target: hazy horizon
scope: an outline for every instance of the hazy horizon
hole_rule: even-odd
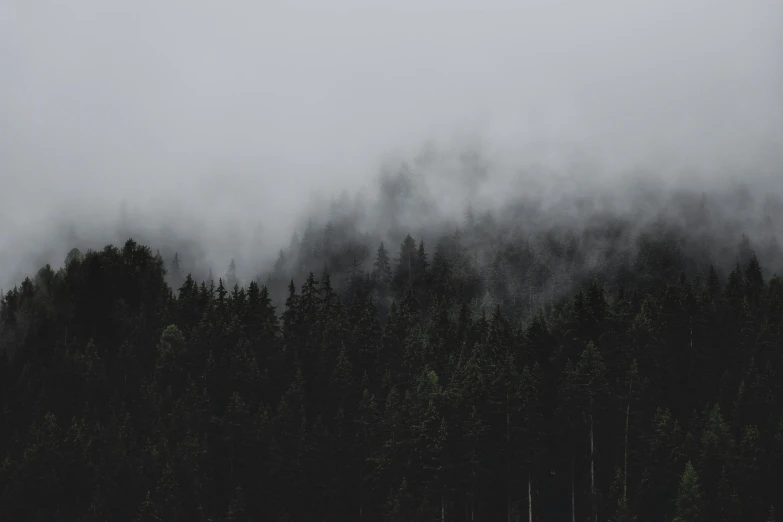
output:
[[[627,187],[642,178],[661,188],[708,185],[711,190],[744,180],[759,196],[783,195],[783,4],[772,0],[655,2],[636,5],[614,0],[587,4],[572,1],[484,2],[332,2],[328,8],[314,2],[136,2],[131,4],[32,2],[7,0],[0,7],[0,286],[6,288],[47,261],[59,266],[74,237],[112,243],[126,219],[141,229],[167,230],[178,240],[195,241],[219,270],[230,256],[270,260],[289,240],[298,220],[314,209],[313,200],[362,193],[375,197],[379,172],[386,163],[406,161],[427,177],[431,202],[441,216],[457,212],[477,197],[496,205],[522,194],[527,180],[534,179],[550,196],[566,190],[628,193]],[[473,152],[481,165],[453,168],[464,152]],[[439,151],[434,161],[426,162],[427,150]]]

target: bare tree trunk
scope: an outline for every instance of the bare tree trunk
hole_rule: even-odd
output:
[[[470,518],[471,522],[475,520],[475,501],[477,493],[477,483],[475,469],[475,463],[474,468],[472,474],[472,492],[471,499]]]
[[[532,484],[530,470],[528,476],[528,521],[531,522],[533,521],[532,498]]]
[[[576,522],[575,509],[575,500],[574,467],[574,461],[575,457],[572,455],[571,470],[571,502],[572,518],[572,522]]]
[[[626,413],[624,445],[624,463],[623,496],[624,500],[627,500],[627,478],[628,474],[627,470],[628,462],[628,445],[629,425],[630,407],[631,395],[633,383],[632,377],[629,383],[629,392]]]
[[[693,346],[693,330],[692,319],[693,318],[689,319],[689,325],[690,329],[689,340],[690,347],[692,350]]]
[[[234,464],[234,457],[235,449],[234,451],[235,443],[235,435],[232,435],[231,455],[230,462],[230,477],[233,478]]]
[[[628,473],[627,469],[628,463],[628,439],[629,423],[630,405],[630,401],[627,405],[626,412],[625,434],[624,453],[624,467],[623,490],[623,498],[627,500],[627,479]]]
[[[510,482],[511,476],[510,433],[510,419],[509,404],[510,400],[508,391],[507,389],[506,400],[506,447],[507,481],[506,485],[507,491],[507,518],[508,522],[512,522],[512,491]]]
[[[595,479],[595,458],[594,435],[594,426],[593,415],[590,413],[590,448],[591,470],[591,497],[593,516],[593,522],[597,522],[598,518],[597,511],[597,501]]]
[[[441,495],[441,522],[445,522],[445,503],[443,495]]]

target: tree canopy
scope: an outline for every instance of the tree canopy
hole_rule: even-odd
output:
[[[464,229],[433,241],[402,234],[397,258],[383,243],[343,234],[338,224],[329,223],[321,235],[312,225],[305,236],[310,261],[299,259],[297,271],[316,259],[322,267],[286,281],[287,254],[282,253],[271,277],[243,284],[232,259],[224,277],[203,281],[183,272],[181,254],[165,259],[132,240],[97,251],[72,250],[61,269],[46,266],[3,295],[0,307],[0,520],[374,521],[658,520],[774,520],[783,450],[783,281],[768,274],[745,240],[736,265],[728,274],[665,239],[642,238],[634,256],[607,257],[612,263],[588,264],[594,244],[579,246],[569,234],[551,235],[542,242],[510,234],[497,249],[485,250],[480,237],[489,227],[470,211]]]

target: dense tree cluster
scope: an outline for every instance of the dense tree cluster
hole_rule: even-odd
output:
[[[179,255],[166,262],[149,248],[129,240],[124,246],[86,252],[72,251],[59,271],[47,266],[2,296],[0,317],[0,520],[100,521],[376,521],[698,521],[775,520],[783,458],[783,279],[766,275],[747,241],[741,243],[733,268],[724,275],[707,258],[686,253],[678,236],[663,232],[641,235],[633,249],[609,255],[623,236],[610,224],[603,226],[600,241],[554,231],[531,240],[509,234],[489,250],[478,240],[498,227],[469,215],[463,228],[432,245],[402,233],[399,251],[384,243],[370,249],[365,238],[341,238],[332,225],[295,241],[311,251],[295,268],[303,277],[285,281],[284,258],[269,277],[241,287],[233,261],[225,277],[198,282],[181,270]],[[316,259],[324,271],[310,271],[304,259]]]

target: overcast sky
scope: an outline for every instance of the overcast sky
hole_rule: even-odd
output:
[[[104,224],[117,218],[121,200],[157,220],[161,208],[175,209],[181,217],[196,212],[217,231],[228,220],[281,226],[301,210],[311,191],[349,189],[375,176],[381,159],[391,151],[415,151],[427,140],[480,139],[488,153],[557,163],[561,151],[580,147],[614,170],[643,165],[663,168],[731,166],[739,171],[780,168],[783,146],[783,3],[779,0],[475,0],[343,0],[321,1],[169,0],[99,1],[1,0],[0,5],[0,265],[0,275],[16,269],[23,249],[34,247],[60,221],[79,215],[81,226]]]

